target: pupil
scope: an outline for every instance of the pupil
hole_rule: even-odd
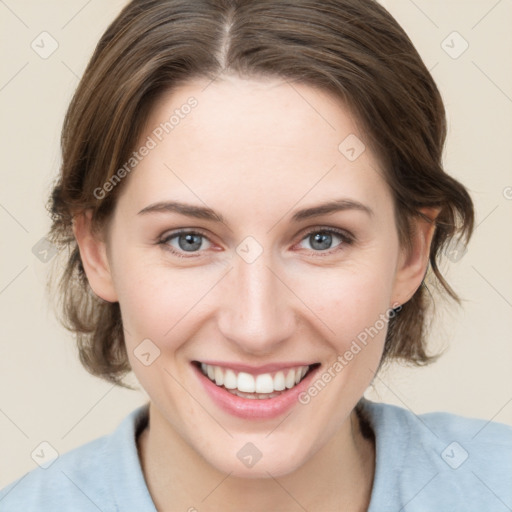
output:
[[[313,247],[319,249],[328,249],[330,245],[332,237],[330,234],[326,233],[318,233],[314,235],[314,241],[312,244]]]
[[[199,249],[201,245],[200,235],[196,235],[192,234],[188,234],[182,235],[179,239],[179,244],[181,249],[188,251]],[[183,244],[181,242],[184,238],[187,242]]]

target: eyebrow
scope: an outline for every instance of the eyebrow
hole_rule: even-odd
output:
[[[222,223],[226,223],[224,217],[220,214],[208,207],[203,207],[176,201],[164,201],[151,204],[138,212],[138,214],[159,213],[177,213],[185,216]],[[350,199],[343,198],[334,200],[311,207],[299,210],[293,214],[292,221],[297,222],[323,215],[334,213],[339,211],[356,210],[364,212],[371,217],[375,214],[370,207],[358,201]]]

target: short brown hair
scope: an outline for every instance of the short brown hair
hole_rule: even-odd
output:
[[[94,227],[100,229],[112,212],[123,183],[99,200],[94,194],[129,158],[151,109],[159,95],[197,77],[213,80],[223,73],[234,73],[242,77],[274,77],[306,84],[335,94],[353,111],[366,136],[365,142],[379,157],[388,184],[393,192],[396,222],[401,246],[410,247],[412,221],[423,207],[440,207],[429,258],[431,272],[425,276],[459,303],[461,301],[439,272],[438,260],[449,243],[470,241],[475,217],[471,199],[465,188],[443,170],[442,155],[446,134],[446,121],[442,98],[430,74],[406,33],[385,9],[373,0],[141,0],[131,1],[102,35],[67,111],[62,132],[62,168],[49,202],[53,223],[48,237],[60,248],[67,247],[65,267],[59,278],[62,323],[76,334],[81,362],[89,372],[121,385],[130,368],[126,352],[119,304],[106,302],[94,295],[88,284],[72,229],[73,214],[92,209]],[[390,321],[382,360],[399,359],[420,365],[432,360],[425,347],[425,324],[430,292],[424,281],[414,295]]]

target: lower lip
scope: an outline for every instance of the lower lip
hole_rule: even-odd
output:
[[[310,371],[300,383],[292,388],[285,391],[277,397],[265,399],[251,399],[243,398],[231,393],[224,388],[218,386],[202,373],[196,364],[192,364],[199,379],[208,394],[217,406],[226,412],[238,417],[245,419],[270,419],[278,417],[286,412],[298,403],[298,397],[300,393],[306,390],[317,371],[321,367],[317,367]]]

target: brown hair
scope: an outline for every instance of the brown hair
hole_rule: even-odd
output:
[[[268,76],[296,81],[333,93],[353,111],[366,136],[365,143],[378,155],[395,201],[395,212],[400,244],[410,248],[412,221],[423,207],[440,207],[430,253],[430,270],[425,279],[439,285],[457,302],[461,301],[442,276],[438,266],[439,257],[456,236],[467,244],[473,231],[474,215],[472,200],[463,185],[445,173],[441,161],[446,134],[446,121],[442,98],[432,78],[406,33],[383,7],[373,0],[147,0],[134,0],[126,6],[100,39],[67,111],[62,132],[62,168],[49,202],[53,223],[48,237],[60,248],[67,248],[65,267],[59,279],[62,323],[76,334],[81,362],[89,372],[121,385],[130,368],[126,352],[119,304],[106,302],[95,296],[88,284],[72,229],[73,214],[92,209],[94,227],[100,230],[112,212],[123,182],[99,200],[93,192],[109,180],[130,156],[157,96],[195,78],[215,79],[223,73],[235,73],[242,77]],[[432,361],[425,348],[426,311],[431,302],[425,282],[390,321],[382,360],[399,359],[420,365]]]

